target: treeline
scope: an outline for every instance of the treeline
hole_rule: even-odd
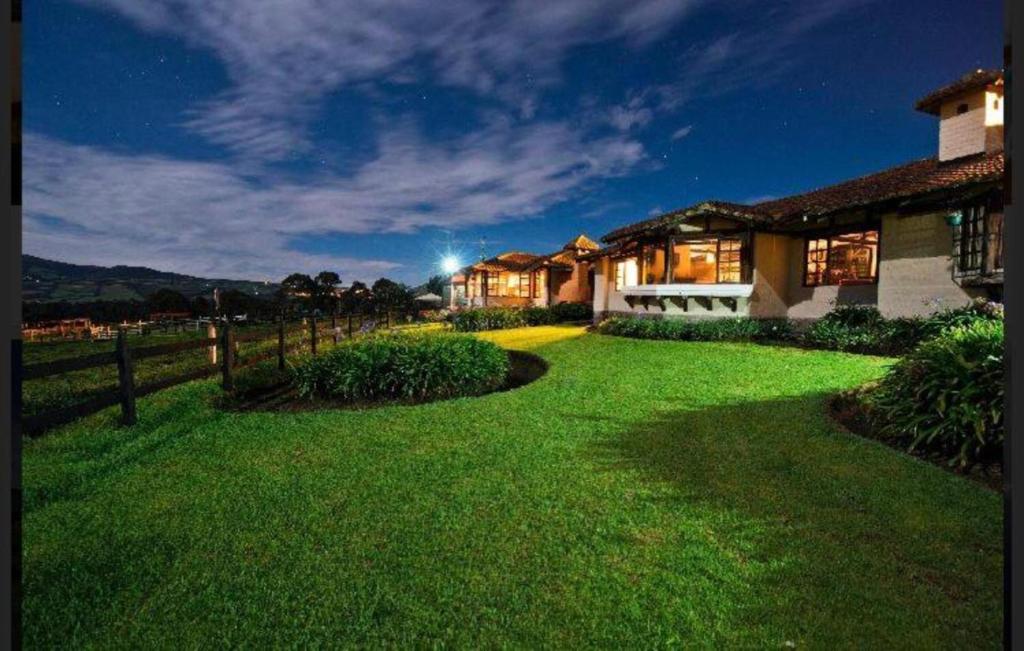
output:
[[[160,289],[142,301],[136,300],[73,302],[23,302],[23,321],[30,323],[84,317],[100,323],[145,320],[155,313],[187,313],[193,318],[246,315],[252,319],[272,319],[281,314],[292,316],[315,314],[350,314],[411,313],[418,309],[413,288],[383,277],[370,285],[357,281],[341,290],[341,279],[337,273],[324,271],[314,276],[295,273],[285,278],[276,292],[263,296],[252,295],[236,289],[219,292],[215,303],[213,294],[190,299],[173,289]],[[443,277],[434,276],[424,285],[424,289],[440,295],[444,285]]]

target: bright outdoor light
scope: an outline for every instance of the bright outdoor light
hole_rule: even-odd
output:
[[[442,269],[447,273],[451,274],[455,272],[460,268],[460,264],[458,260],[455,256],[446,256],[442,261]]]

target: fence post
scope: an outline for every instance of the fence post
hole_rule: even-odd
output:
[[[351,339],[353,334],[353,317],[350,313],[347,318],[348,326],[347,331],[348,329],[348,338]]]
[[[339,340],[339,329],[337,323],[337,313],[332,315],[331,324],[332,331],[333,335],[333,344],[337,345]]]
[[[127,339],[127,332],[123,328],[118,330],[116,345],[116,355],[118,370],[120,399],[122,414],[121,422],[125,425],[134,425],[136,421],[136,410],[134,388],[134,375],[131,354]]]
[[[390,329],[391,325],[391,315],[390,311],[386,311],[385,314],[385,329]]]
[[[285,319],[282,314],[279,319],[278,338],[278,370],[284,370],[285,366]]]
[[[311,354],[315,356],[317,353],[317,320],[315,316],[311,316],[310,323],[311,331],[310,329],[311,339]]]
[[[232,369],[234,362],[234,339],[231,330],[230,322],[225,320],[221,339],[222,343],[222,387],[225,391],[229,391],[233,390],[233,382]]]
[[[211,365],[217,365],[217,344],[214,343],[209,346],[209,357]],[[208,339],[217,339],[217,329],[212,319],[208,326]],[[197,326],[198,328],[198,321]]]

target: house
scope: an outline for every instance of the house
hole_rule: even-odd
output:
[[[503,253],[468,266],[453,274],[451,278],[450,307],[515,306],[544,306],[566,302],[590,303],[593,299],[593,273],[591,263],[582,257],[600,250],[599,244],[582,234],[567,243],[558,251],[547,255],[539,255],[515,251]]]
[[[922,98],[915,108],[938,119],[938,155],[809,192],[749,205],[712,199],[616,229],[601,238],[606,247],[583,257],[594,264],[594,319],[619,314],[691,317],[743,317],[811,319],[823,316],[836,304],[872,304],[888,317],[924,315],[941,308],[964,305],[977,296],[1001,300],[1003,280],[1003,72],[978,70]]]

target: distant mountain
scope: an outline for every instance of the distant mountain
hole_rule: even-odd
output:
[[[254,281],[211,279],[160,271],[145,267],[80,265],[48,260],[29,255],[22,255],[22,279],[23,301],[50,302],[62,301],[79,302],[102,300],[142,300],[159,289],[166,288],[180,292],[190,299],[197,296],[211,297],[214,287],[222,290],[236,289],[252,295],[268,296],[277,290],[278,284]]]

